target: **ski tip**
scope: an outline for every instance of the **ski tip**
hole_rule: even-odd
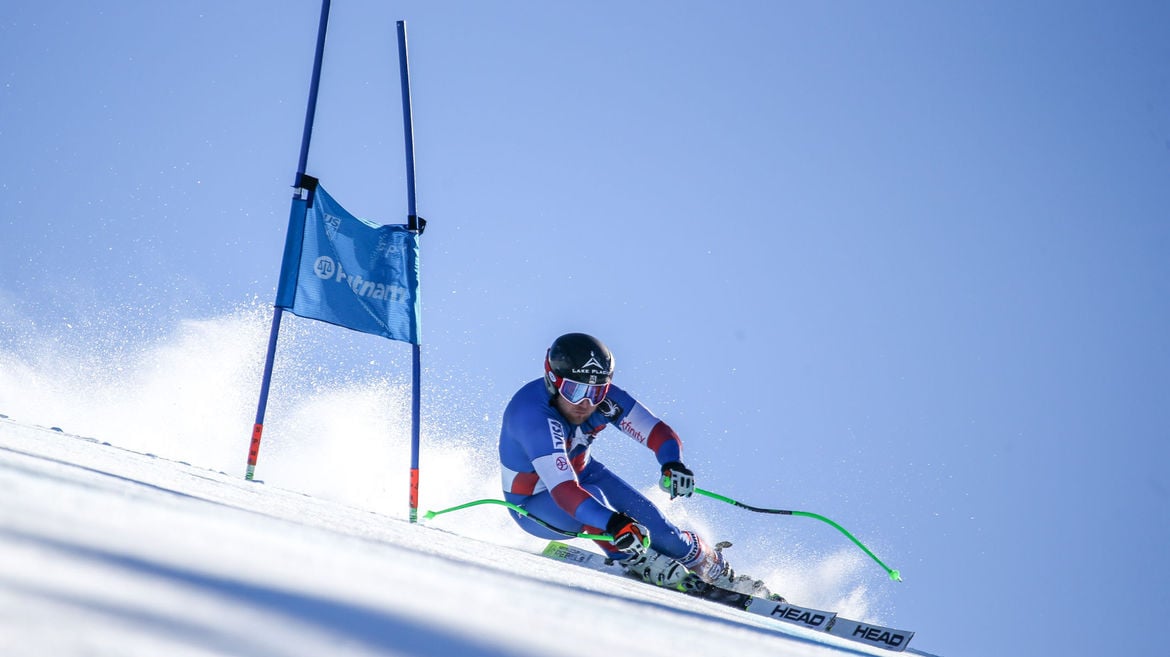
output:
[[[901,582],[903,581],[899,570],[894,569],[889,572],[889,577],[892,581]]]

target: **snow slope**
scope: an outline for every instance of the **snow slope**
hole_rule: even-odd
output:
[[[619,578],[559,564],[522,550],[452,533],[434,524],[412,525],[402,520],[215,471],[4,418],[0,420],[0,639],[0,654],[10,657],[102,655],[293,657],[297,656],[432,655],[669,655],[810,656],[883,652],[774,624],[733,610]]]

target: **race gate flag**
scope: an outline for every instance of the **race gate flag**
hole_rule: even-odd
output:
[[[404,225],[378,225],[351,215],[318,184],[308,190],[308,198],[294,198],[289,228],[303,227],[299,253],[295,252],[297,240],[288,239],[281,275],[276,305],[305,318],[316,319],[358,331],[419,345],[420,325],[419,298],[419,235]],[[297,213],[303,213],[303,223],[295,221]]]

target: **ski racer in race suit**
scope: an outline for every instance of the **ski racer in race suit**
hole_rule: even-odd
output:
[[[693,494],[694,475],[682,462],[682,444],[676,432],[623,389],[612,383],[614,359],[608,348],[593,336],[573,332],[556,339],[545,356],[545,376],[523,386],[512,398],[503,415],[499,446],[504,498],[551,526],[574,533],[610,534],[613,542],[597,541],[607,555],[624,561],[623,566],[641,562],[637,571],[643,578],[661,585],[672,584],[686,572],[676,567],[678,563],[710,582],[733,577],[720,551],[710,547],[696,533],[679,529],[647,498],[590,455],[590,448],[599,433],[609,425],[652,450],[663,474],[659,484],[673,497]],[[512,511],[513,518],[526,532],[546,539],[565,537],[530,518]],[[653,568],[644,568],[649,557]]]

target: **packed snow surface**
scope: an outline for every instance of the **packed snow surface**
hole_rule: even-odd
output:
[[[447,656],[460,655],[504,656],[637,654],[642,657],[687,655],[790,656],[884,653],[636,582],[555,562],[528,550],[459,535],[435,521],[418,524],[216,471],[5,418],[0,420],[0,646],[0,654],[10,657],[93,655],[154,656],[343,657],[373,655]]]

